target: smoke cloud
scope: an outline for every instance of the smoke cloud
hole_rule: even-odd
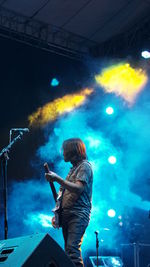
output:
[[[70,163],[64,163],[62,155],[62,144],[64,140],[73,137],[80,137],[86,144],[88,158],[92,165],[94,173],[93,196],[91,220],[84,238],[83,247],[83,252],[95,248],[95,230],[99,231],[100,246],[112,248],[125,240],[130,241],[134,236],[131,225],[135,229],[136,222],[142,224],[140,214],[148,214],[150,208],[149,189],[147,185],[150,171],[149,159],[150,143],[150,126],[149,122],[150,106],[150,100],[149,83],[137,98],[136,102],[130,107],[126,104],[124,100],[112,94],[102,94],[100,88],[95,88],[95,93],[89,97],[85,104],[69,113],[61,115],[53,124],[49,123],[43,129],[43,133],[46,133],[44,143],[37,149],[36,158],[43,164],[46,160],[52,169],[65,179],[70,167]],[[44,172],[39,174],[39,178],[31,179],[25,182],[16,183],[12,184],[9,196],[9,219],[11,223],[9,230],[10,236],[14,236],[40,232],[49,232],[54,239],[63,247],[63,243],[61,230],[54,230],[50,225],[50,220],[52,216],[52,210],[54,203],[49,185],[44,179]],[[110,105],[114,107],[114,112],[111,116],[105,113],[105,108]],[[108,217],[107,213],[110,208],[116,210],[116,216],[113,218]],[[107,159],[112,155],[116,157],[116,164],[110,164]]]

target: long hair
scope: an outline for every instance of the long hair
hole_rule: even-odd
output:
[[[68,154],[70,160],[72,160],[79,161],[87,158],[86,152],[86,148],[84,143],[83,142],[80,138],[72,138],[65,140],[63,143],[62,147],[64,151]]]

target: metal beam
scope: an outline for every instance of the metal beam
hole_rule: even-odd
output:
[[[112,38],[109,40],[101,44],[91,47],[90,50],[91,55],[95,57],[114,57],[112,58],[119,57],[125,57],[131,55],[136,56],[139,50],[141,49],[148,44],[150,48],[150,18],[148,15],[148,17],[144,19],[145,20],[139,22],[135,25],[129,30]]]
[[[50,25],[19,14],[2,7],[0,9],[0,35],[4,37],[10,38],[30,45],[35,46],[48,51],[59,54],[69,57],[81,60],[89,54],[89,47],[95,45],[96,43],[86,39],[78,35],[71,33],[53,25]]]

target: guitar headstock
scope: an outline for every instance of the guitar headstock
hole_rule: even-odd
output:
[[[49,168],[47,161],[45,164],[44,162],[44,168],[46,173],[48,173],[50,171]]]

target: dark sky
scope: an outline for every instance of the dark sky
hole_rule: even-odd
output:
[[[11,128],[24,127],[28,127],[27,117],[39,107],[56,98],[72,92],[81,89],[82,85],[87,83],[87,72],[84,63],[51,53],[14,41],[7,39],[0,38],[0,87],[1,91],[0,112],[1,116],[0,121],[1,121],[0,128],[1,128],[0,149],[4,148],[8,144],[9,136],[9,132]],[[23,178],[29,175],[32,175],[32,171],[28,163],[34,154],[37,147],[40,142],[42,143],[42,135],[40,129],[36,130],[32,130],[29,134],[25,134],[22,140],[17,143],[11,150],[9,164],[9,178],[13,177],[17,179]],[[50,82],[53,77],[57,77],[61,83],[58,87],[51,87]],[[17,166],[19,163],[19,169]]]

